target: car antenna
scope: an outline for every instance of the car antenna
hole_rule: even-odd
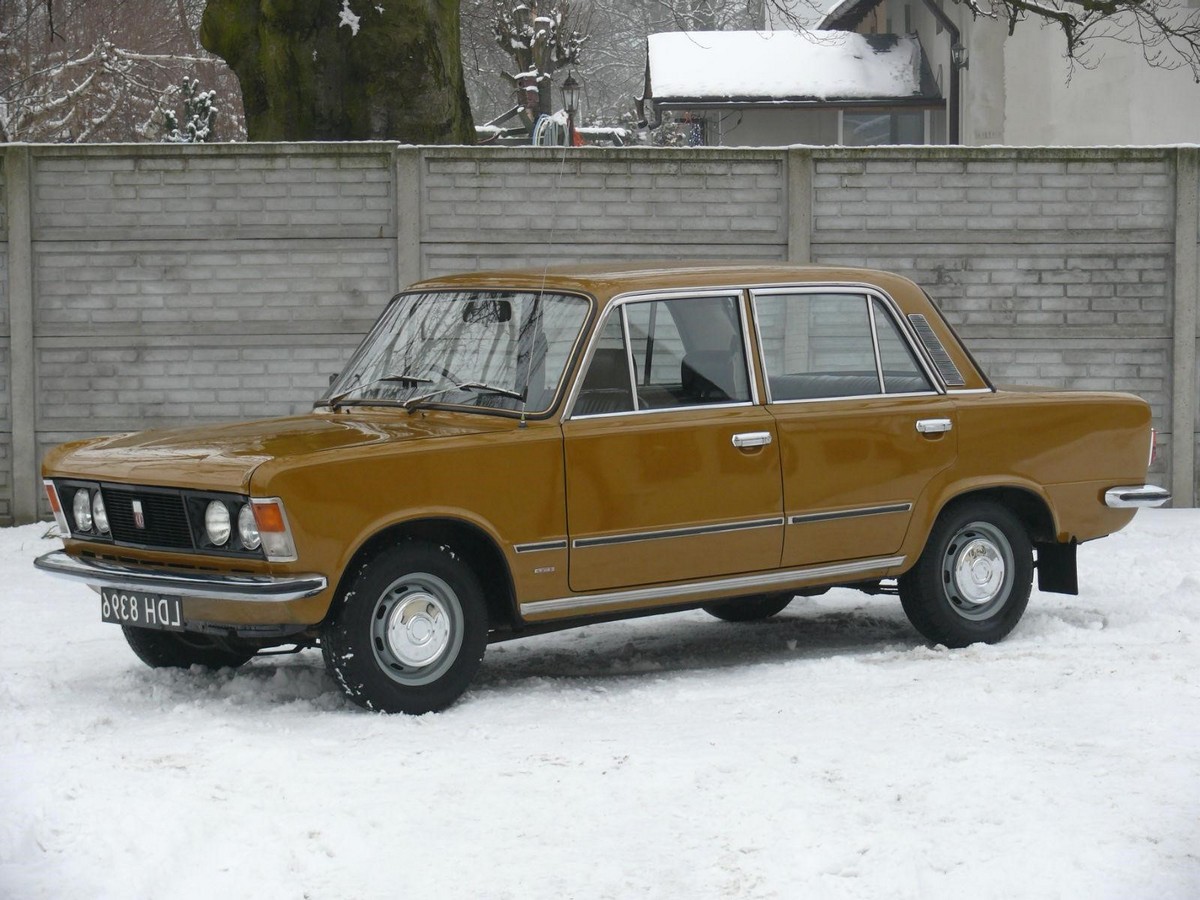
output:
[[[541,284],[534,299],[534,308],[529,320],[532,325],[540,314],[541,302],[545,288],[551,256],[550,252],[556,243],[557,233],[554,223],[554,214],[551,213],[551,235],[547,246]],[[520,413],[519,428],[527,428],[526,415],[530,383],[532,375],[533,359],[536,343],[531,336],[531,347],[528,355]],[[568,151],[571,145],[571,129],[568,127],[558,172],[555,180],[553,194],[557,195],[563,178]]]

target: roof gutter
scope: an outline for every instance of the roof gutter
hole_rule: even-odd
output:
[[[961,144],[960,129],[961,112],[959,99],[962,62],[956,60],[955,47],[961,50],[960,39],[960,31],[934,0],[923,0],[924,4],[947,32],[950,44],[950,78],[947,102],[948,114],[948,143],[952,145]]]
[[[797,108],[818,109],[888,108],[899,107],[933,109],[943,106],[944,101],[940,98],[914,96],[902,97],[826,100],[764,100],[732,98],[725,100],[698,98],[682,98],[652,99],[653,106],[659,110],[775,109],[793,109]]]

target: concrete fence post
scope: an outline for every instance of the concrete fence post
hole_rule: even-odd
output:
[[[415,147],[399,147],[394,151],[395,205],[394,210],[396,226],[396,267],[398,279],[397,291],[423,277],[421,248],[420,243],[422,223],[421,197],[422,183],[421,173],[423,164],[422,151]]]
[[[812,233],[813,227],[814,161],[812,151],[804,148],[791,148],[786,151],[787,195],[788,238],[787,261],[796,264],[808,264],[812,262]]]
[[[36,438],[36,393],[34,335],[34,267],[32,241],[32,153],[29,147],[11,146],[5,149],[5,174],[7,201],[8,247],[8,278],[6,294],[9,308],[10,338],[10,384],[12,439],[11,457],[12,515],[14,523],[23,524],[37,520],[38,480]]]
[[[1197,417],[1197,343],[1198,335],[1197,296],[1200,291],[1200,256],[1198,249],[1200,237],[1200,148],[1179,148],[1174,151],[1176,156],[1174,245],[1174,291],[1172,410],[1172,488],[1175,507],[1190,507],[1196,503],[1195,485]]]

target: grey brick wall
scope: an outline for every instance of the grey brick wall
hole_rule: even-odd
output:
[[[1170,436],[1174,304],[1171,279],[1174,251],[1174,158],[1171,150],[1101,151],[1030,151],[995,149],[984,152],[933,150],[923,153],[876,150],[866,155],[830,150],[814,159],[813,256],[815,262],[866,265],[903,272],[926,286],[995,381],[1086,389],[1120,389],[1138,393],[1150,401],[1165,444]],[[1160,480],[1171,480],[1164,456],[1154,472]]]
[[[927,286],[995,379],[1070,387],[1131,390],[1150,400],[1159,429],[1169,438],[1183,396],[1183,435],[1194,435],[1186,463],[1200,461],[1200,440],[1195,439],[1200,370],[1182,395],[1173,392],[1180,349],[1198,336],[1177,334],[1181,313],[1196,307],[1183,240],[1200,241],[1200,225],[1180,226],[1192,150],[1165,148],[1119,150],[934,148],[697,150],[472,148],[411,148],[367,145],[53,146],[0,150],[0,523],[14,519],[14,498],[37,478],[22,461],[14,472],[14,407],[35,424],[36,455],[58,442],[93,434],[290,413],[307,409],[403,280],[476,268],[613,259],[759,259],[873,266],[905,273]],[[32,260],[19,284],[33,283],[32,357],[16,380],[7,241],[10,210],[4,160],[28,151]],[[1170,486],[1173,447],[1167,440],[1154,477]]]
[[[784,259],[787,251],[787,194],[784,155],[777,151],[694,151],[682,154],[635,150],[614,152],[597,150],[574,151],[565,160],[561,151],[529,150],[503,153],[454,150],[427,150],[422,160],[422,266],[425,274],[435,275],[475,268],[607,259],[656,259],[684,257],[718,259]]]
[[[10,332],[8,294],[8,238],[7,217],[8,201],[5,172],[6,168],[4,156],[0,155],[0,522],[10,522],[12,518],[12,471],[10,450],[12,443],[11,397],[10,384]]]

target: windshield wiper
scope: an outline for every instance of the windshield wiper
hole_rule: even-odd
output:
[[[505,397],[521,401],[525,400],[524,392],[519,392],[478,381],[468,381],[432,391],[406,400],[402,405],[410,413],[420,405],[438,396],[456,390],[477,392]]]
[[[361,390],[365,390],[382,383],[398,383],[413,386],[420,384],[432,384],[432,379],[405,374],[389,374],[373,380],[365,384],[357,384],[343,391],[323,402],[336,410],[339,403],[349,395]]]

